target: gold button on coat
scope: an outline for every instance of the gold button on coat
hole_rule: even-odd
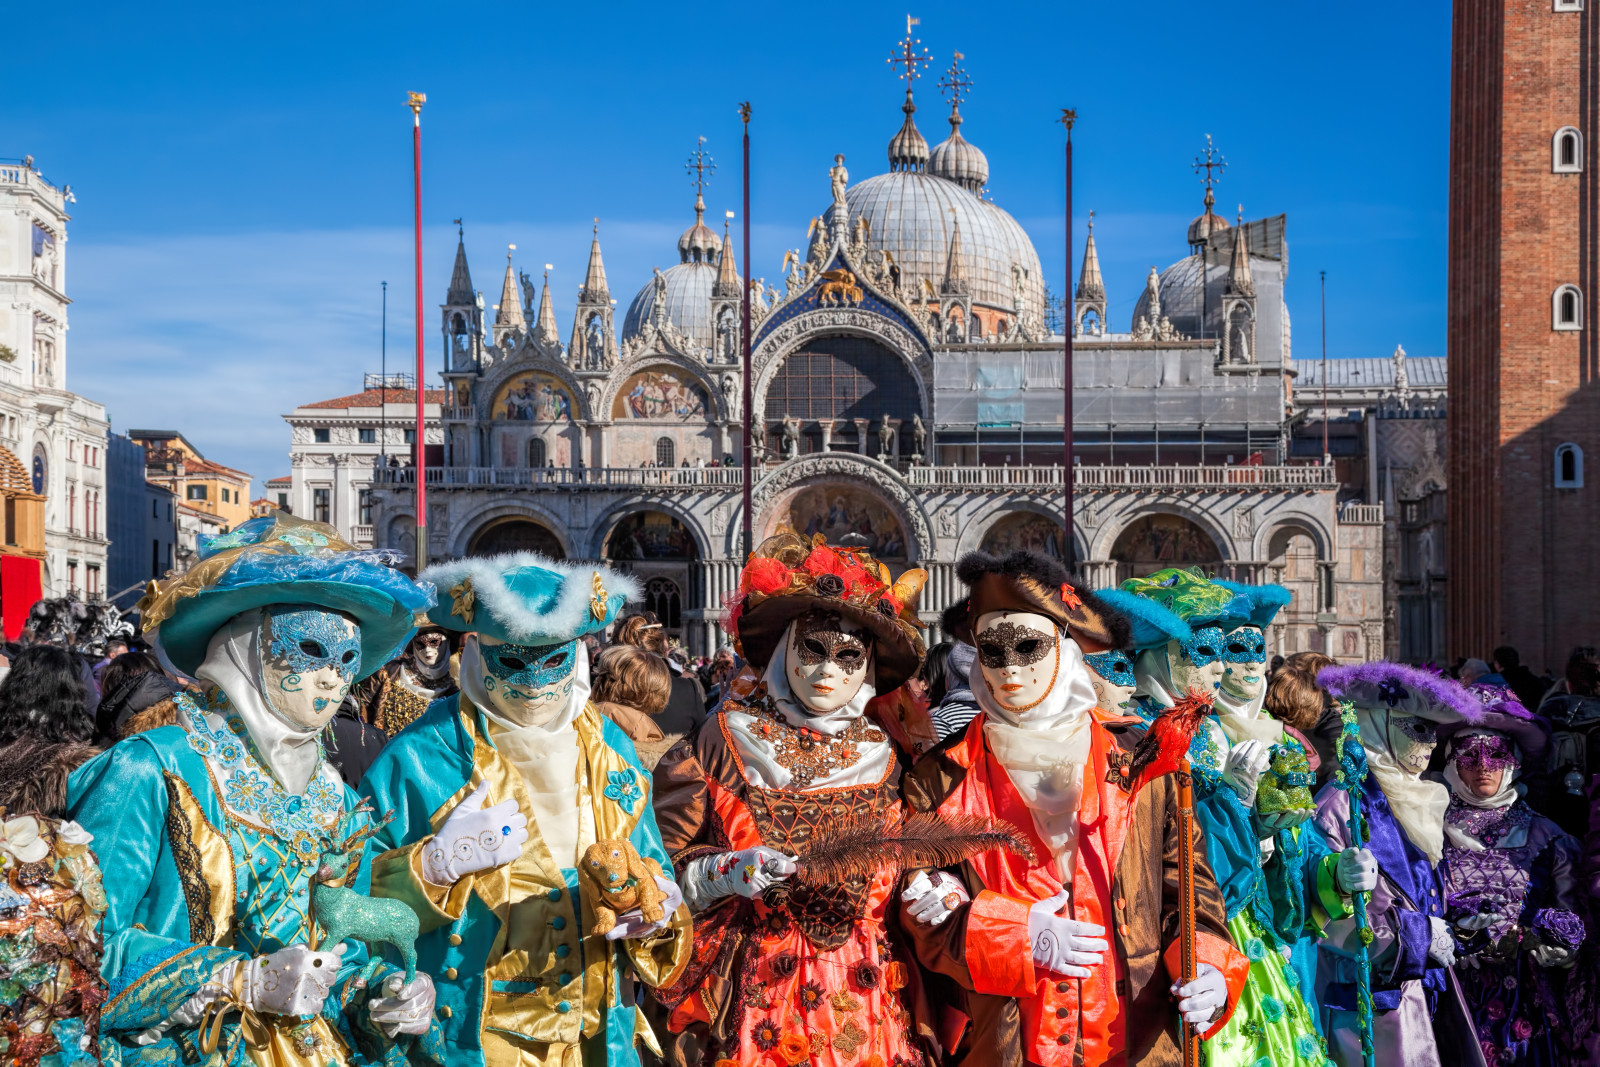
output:
[[[444,977],[448,980],[454,981],[457,977],[457,969],[453,967],[445,968]]]

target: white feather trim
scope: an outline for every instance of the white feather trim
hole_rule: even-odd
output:
[[[534,552],[519,552],[484,558],[466,558],[430,566],[422,571],[418,579],[431,581],[441,593],[441,604],[448,602],[449,590],[470,575],[477,602],[476,609],[494,619],[513,643],[530,644],[569,640],[578,632],[590,632],[593,576],[598,573],[608,598],[622,595],[624,603],[640,601],[643,591],[633,576],[594,563],[555,561]],[[541,614],[505,585],[505,573],[532,566],[559,573],[564,579],[555,605]]]

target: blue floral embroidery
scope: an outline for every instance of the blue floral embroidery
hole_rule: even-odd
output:
[[[1323,1058],[1321,1046],[1316,1037],[1310,1034],[1304,1034],[1296,1041],[1296,1051],[1299,1056],[1315,1064],[1322,1062]]]
[[[228,782],[225,791],[227,802],[234,807],[250,807],[260,804],[269,794],[270,786],[267,780],[261,775],[253,771],[245,770],[234,774]]]
[[[1260,1005],[1263,1016],[1271,1023],[1275,1023],[1282,1018],[1285,1008],[1283,1002],[1272,996],[1267,996],[1262,998]]]
[[[642,793],[636,782],[635,772],[631,769],[608,772],[608,784],[603,791],[604,795],[618,803],[629,815],[633,812],[635,803],[642,799]]]
[[[1265,946],[1261,939],[1257,938],[1250,938],[1245,945],[1245,954],[1249,960],[1253,962],[1263,959],[1265,955]]]

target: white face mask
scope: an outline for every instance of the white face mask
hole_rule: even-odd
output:
[[[569,706],[574,684],[578,650],[576,641],[550,645],[521,645],[505,643],[481,634],[476,637],[480,647],[481,683],[489,701],[505,720],[524,726],[544,726]]]
[[[413,640],[413,653],[417,662],[421,665],[427,667],[437,666],[443,658],[448,648],[448,641],[440,634],[436,643],[430,643],[420,636]]]
[[[361,669],[360,628],[344,615],[319,609],[287,606],[270,608],[262,621],[260,689],[269,707],[282,721],[302,730],[317,731],[333,717]]]
[[[1266,660],[1264,634],[1257,627],[1240,627],[1226,634],[1224,650],[1224,671],[1221,683],[1223,690],[1239,701],[1253,701],[1262,695],[1266,682]]]
[[[1427,769],[1433,751],[1437,743],[1437,732],[1435,724],[1419,717],[1390,714],[1388,729],[1389,746],[1396,762],[1403,770],[1412,775],[1419,775]]]
[[[1136,689],[1136,685],[1119,685],[1102,678],[1097,674],[1092,674],[1091,681],[1095,692],[1097,706],[1104,710],[1113,712],[1121,709],[1132,697]]]
[[[789,628],[785,662],[789,675],[787,680],[794,698],[811,714],[826,715],[850,704],[867,678],[871,663],[871,638],[863,628],[844,621],[839,615],[818,610],[808,612],[796,619]]]
[[[1221,685],[1227,665],[1222,658],[1224,635],[1219,627],[1203,627],[1185,641],[1170,641],[1168,645],[1169,672],[1174,688],[1174,695],[1180,699],[1192,690],[1210,695]]]
[[[998,703],[1009,711],[1025,711],[1038,705],[1052,689],[1060,664],[1058,632],[1054,620],[1036,613],[1002,611],[986,613],[979,618],[974,636],[978,664],[990,692]]]

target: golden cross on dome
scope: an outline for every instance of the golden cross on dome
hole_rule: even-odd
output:
[[[1213,188],[1220,180],[1221,175],[1226,169],[1225,158],[1214,147],[1211,134],[1207,134],[1205,152],[1195,158],[1194,171],[1197,175],[1204,171],[1203,183],[1209,197]]]
[[[912,82],[921,76],[918,65],[926,66],[931,65],[932,60],[925,46],[919,54],[915,47],[921,44],[920,38],[913,38],[912,28],[921,22],[908,14],[906,18],[907,27],[905,39],[897,45],[895,50],[887,60],[891,68],[898,66],[904,67],[896,76],[907,82],[908,92]]]
[[[963,53],[957,51],[948,70],[944,72],[938,84],[944,95],[950,100],[953,110],[957,110],[962,100],[970,93],[973,83],[970,77],[960,65],[964,57]]]
[[[686,171],[693,175],[692,182],[696,188],[698,197],[702,196],[704,188],[708,185],[710,176],[716,170],[716,164],[710,154],[704,149],[705,137],[698,137],[697,147],[686,162]]]

